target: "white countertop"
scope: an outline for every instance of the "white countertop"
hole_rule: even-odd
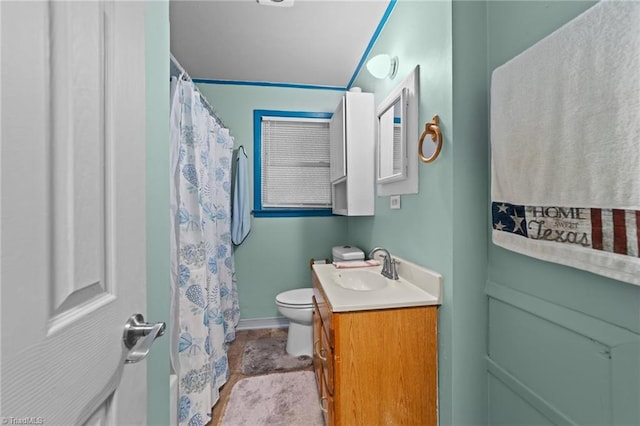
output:
[[[333,312],[341,312],[421,306],[440,305],[442,294],[442,275],[438,273],[394,256],[392,257],[400,262],[397,266],[399,280],[392,280],[385,278],[387,285],[381,289],[368,291],[354,290],[343,288],[335,282],[334,277],[337,271],[348,271],[351,269],[338,269],[332,264],[313,264],[313,270],[315,271]],[[381,272],[382,266],[356,268],[359,270]]]

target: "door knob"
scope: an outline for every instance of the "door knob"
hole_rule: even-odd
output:
[[[142,314],[134,314],[129,318],[124,327],[123,338],[123,342],[125,347],[131,351],[125,359],[125,363],[132,363],[139,362],[147,356],[152,345],[157,337],[164,335],[166,327],[164,322],[153,323],[153,324],[145,322]],[[145,338],[141,340],[142,336]]]

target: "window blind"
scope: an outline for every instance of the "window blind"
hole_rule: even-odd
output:
[[[322,119],[309,119],[278,117],[262,117],[262,153],[261,163],[262,185],[262,207],[303,208],[326,208],[331,206],[331,200],[329,138],[329,121]]]

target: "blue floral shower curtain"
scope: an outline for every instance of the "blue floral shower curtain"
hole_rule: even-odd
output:
[[[239,309],[235,278],[231,230],[230,200],[233,141],[228,130],[220,126],[206,108],[192,82],[178,78],[174,83],[171,113],[171,193],[172,239],[171,251],[172,292],[171,309],[172,366],[178,376],[179,396],[179,424],[192,426],[205,425],[210,419],[211,408],[219,398],[218,389],[225,383],[229,375],[226,351],[228,343],[235,339],[235,328],[239,319]]]

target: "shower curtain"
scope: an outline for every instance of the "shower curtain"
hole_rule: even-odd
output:
[[[178,376],[179,397],[178,418],[180,424],[192,426],[205,425],[210,419],[211,409],[219,397],[219,389],[226,381],[229,375],[226,351],[228,344],[235,339],[235,328],[239,319],[239,307],[235,280],[233,250],[231,243],[230,207],[231,173],[233,142],[228,130],[220,126],[209,112],[192,82],[174,78],[171,111],[171,215],[172,219],[171,254],[172,295],[171,306],[171,356],[172,366]]]

